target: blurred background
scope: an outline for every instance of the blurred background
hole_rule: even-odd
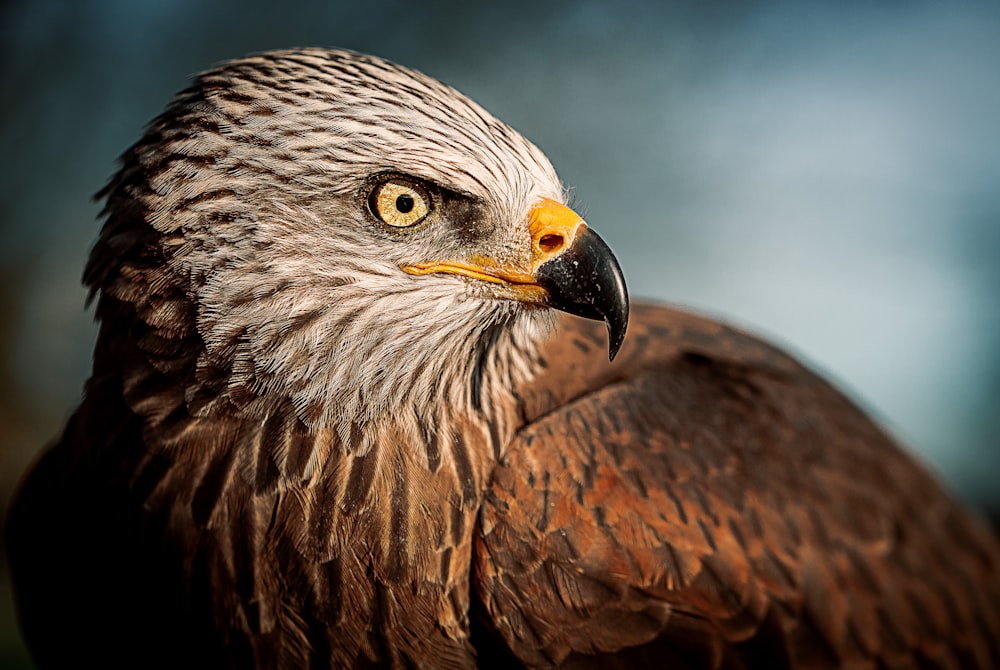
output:
[[[633,294],[676,302],[725,319],[774,339],[841,386],[940,473],[962,497],[996,518],[1000,504],[1000,2],[702,2],[509,0],[502,2],[367,0],[361,3],[171,0],[6,0],[0,7],[0,439],[0,515],[5,511],[14,483],[40,447],[58,432],[80,396],[95,333],[78,279],[98,227],[95,193],[115,169],[115,160],[190,76],[216,62],[255,51],[294,46],[338,46],[373,53],[427,72],[462,90],[529,137],[547,153],[588,218],[617,252]],[[29,667],[14,627],[8,580],[0,577],[0,667]]]

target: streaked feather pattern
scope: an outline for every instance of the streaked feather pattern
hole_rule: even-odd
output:
[[[102,324],[83,404],[22,486],[7,529],[24,633],[40,667],[638,667],[999,667],[1000,659],[1000,547],[995,537],[844,397],[776,349],[731,328],[664,307],[640,306],[616,363],[606,364],[601,326],[518,303],[500,289],[454,276],[412,277],[399,269],[414,260],[491,258],[515,266],[530,254],[527,212],[540,197],[563,201],[563,188],[540,150],[443,83],[378,59],[345,52],[310,49],[258,55],[221,66],[199,77],[123,156],[122,168],[106,188],[105,225],[84,274]],[[373,179],[387,173],[423,180],[440,205],[427,225],[401,233],[376,226],[364,203]]]

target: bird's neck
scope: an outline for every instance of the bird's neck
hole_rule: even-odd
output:
[[[435,443],[444,441],[458,423],[470,422],[502,427],[490,447],[495,454],[501,448],[510,407],[515,404],[514,391],[537,372],[537,347],[550,328],[551,316],[544,310],[527,308],[514,302],[483,299],[460,285],[430,282],[414,291],[411,277],[397,272],[388,276],[375,273],[340,282],[320,298],[302,291],[278,305],[248,303],[246,287],[206,285],[200,289],[202,306],[195,322],[202,347],[197,369],[211,374],[206,396],[209,410],[223,402],[251,421],[271,414],[280,403],[289,402],[298,418],[310,431],[334,431],[341,451],[362,456],[378,445],[373,441],[388,432],[426,455],[428,469],[435,469]],[[196,415],[204,410],[195,400],[191,408]],[[277,320],[268,313],[288,314]],[[200,397],[196,387],[189,397]]]
[[[497,460],[524,419],[520,394],[544,364],[536,353],[547,328],[530,314],[490,326],[469,338],[450,331],[440,336],[427,359],[382,359],[382,382],[388,368],[395,371],[393,382],[410,391],[394,403],[392,394],[380,396],[363,364],[336,371],[353,401],[384,410],[326,423],[304,414],[294,395],[253,395],[254,387],[230,382],[239,381],[239,357],[220,358],[200,345],[203,329],[179,323],[155,339],[134,337],[150,328],[131,307],[104,297],[98,309],[103,322],[91,385],[115,385],[119,378],[125,404],[142,424],[143,446],[134,445],[134,481],[156,477],[142,506],[177,524],[158,531],[182,544],[192,528],[248,527],[260,537],[239,540],[276,548],[263,559],[278,564],[335,565],[338,582],[329,587],[345,608],[344,619],[372,629],[393,620],[392,612],[409,612],[413,626],[457,649],[468,649],[469,573],[477,514]],[[378,586],[408,585],[390,592],[403,599],[394,604],[377,598]],[[353,353],[352,360],[366,360],[377,354],[377,338]],[[246,525],[234,514],[268,515],[272,524]],[[169,334],[177,345],[165,348],[158,345]],[[280,597],[295,600],[299,595],[284,592]],[[90,394],[97,403],[104,393]]]

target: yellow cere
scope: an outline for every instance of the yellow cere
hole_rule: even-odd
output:
[[[377,186],[370,200],[373,211],[384,223],[396,227],[408,227],[414,225],[423,219],[428,213],[430,209],[429,198],[423,190],[409,183],[398,181],[388,181]]]
[[[542,197],[529,213],[529,228],[532,238],[535,266],[539,265],[558,255],[573,242],[579,230],[586,225],[580,215],[568,207],[554,200]]]

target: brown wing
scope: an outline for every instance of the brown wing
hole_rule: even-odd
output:
[[[487,625],[528,665],[568,664],[631,667],[650,661],[659,667],[919,667],[1000,667],[1000,547],[988,530],[955,504],[935,481],[842,395],[776,350],[723,326],[660,307],[636,306],[626,346],[615,365],[600,363],[603,334],[593,324],[568,319],[545,355],[553,373],[524,399],[527,423],[507,450],[481,514],[482,534],[475,549],[474,585]]]

